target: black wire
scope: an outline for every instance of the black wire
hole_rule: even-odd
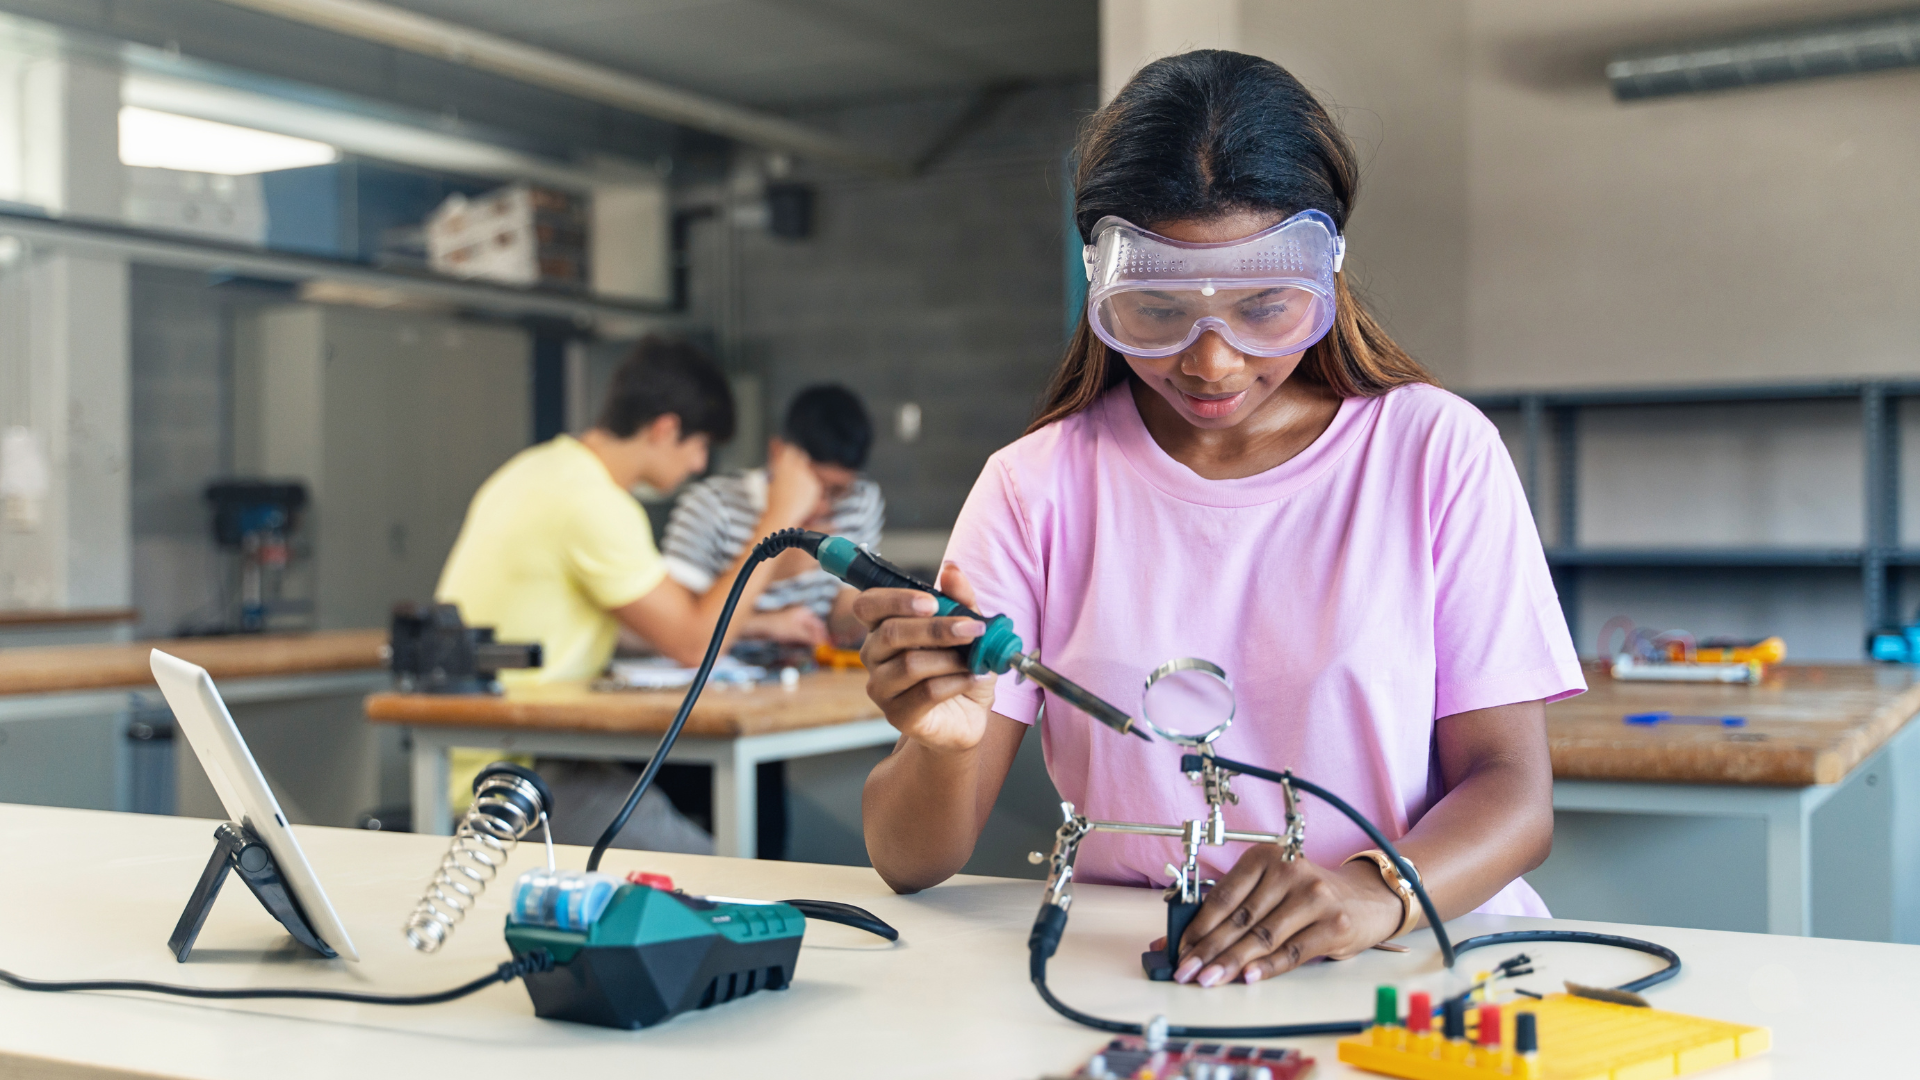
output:
[[[445,991],[419,995],[388,995],[301,988],[206,988],[133,980],[46,981],[25,978],[0,969],[0,981],[22,990],[41,992],[98,991],[136,991],[204,999],[309,999],[398,1006],[429,1005],[458,999],[498,983],[505,983],[529,974],[552,970],[555,962],[549,950],[537,949],[500,965],[490,974]]]
[[[1670,980],[1680,972],[1682,963],[1677,953],[1667,947],[1640,939],[1585,931],[1536,931],[1503,932],[1477,936],[1462,941],[1455,947],[1459,953],[1482,947],[1530,942],[1567,942],[1602,945],[1642,952],[1666,960],[1667,966],[1651,974],[1613,988],[1635,993]]]
[[[1364,1030],[1368,1023],[1335,1022],[1271,1026],[1249,1026],[1241,1027],[1168,1025],[1167,1034],[1172,1037],[1216,1039],[1269,1038],[1296,1038],[1310,1036],[1352,1034]],[[1034,981],[1035,987],[1045,1002],[1067,1019],[1094,1029],[1120,1034],[1144,1035],[1143,1025],[1102,1019],[1078,1012],[1055,997],[1046,985],[1043,972]]]
[[[782,902],[797,909],[808,919],[836,923],[866,931],[891,942],[898,940],[899,934],[897,930],[870,912],[856,906],[839,902],[803,899],[789,899]]]
[[[1288,784],[1314,795],[1333,806],[1364,831],[1375,844],[1393,860],[1403,879],[1410,884],[1436,938],[1445,967],[1452,968],[1456,960],[1456,949],[1445,930],[1443,923],[1416,870],[1369,820],[1342,799],[1326,789],[1285,772],[1276,772],[1248,764],[1223,758],[1214,758],[1216,764],[1232,771],[1277,783]]]
[[[1215,758],[1215,764],[1236,772],[1277,783],[1284,782],[1326,801],[1359,826],[1401,869],[1402,876],[1411,884],[1440,946],[1446,968],[1451,968],[1461,953],[1488,946],[1528,942],[1564,942],[1607,945],[1642,952],[1667,960],[1667,967],[1616,988],[1633,993],[1673,978],[1681,968],[1680,957],[1667,947],[1639,939],[1582,931],[1518,931],[1474,936],[1455,945],[1447,935],[1437,911],[1412,866],[1361,813],[1326,789],[1286,772],[1276,772],[1229,759]],[[1144,1025],[1102,1019],[1077,1011],[1058,999],[1046,985],[1046,964],[1065,927],[1066,909],[1044,903],[1030,942],[1030,977],[1041,998],[1066,1019],[1095,1029],[1119,1034],[1144,1035]],[[1172,1037],[1215,1039],[1286,1038],[1360,1033],[1373,1024],[1370,1019],[1358,1021],[1240,1027],[1168,1025],[1167,1034]],[[1198,763],[1191,769],[1183,757],[1182,771],[1195,771]]]
[[[816,548],[825,535],[807,530],[794,528],[777,531],[759,541],[736,576],[703,659],[676,715],[658,747],[630,792],[622,808],[595,844],[587,863],[588,872],[596,871],[607,849],[625,826],[669,754],[706,684],[720,653],[727,629],[750,575],[760,562],[794,547]]]
[[[1666,968],[1614,988],[1634,993],[1673,978],[1680,971],[1681,959],[1669,948],[1640,939],[1582,931],[1559,931],[1541,930],[1489,934],[1466,939],[1456,945],[1456,954],[1492,945],[1525,942],[1562,942],[1606,945],[1639,951],[1668,960]],[[1298,1038],[1312,1036],[1355,1034],[1366,1030],[1373,1023],[1371,1019],[1357,1021],[1238,1027],[1169,1025],[1166,1032],[1170,1037],[1220,1039],[1271,1038]],[[1117,1034],[1144,1035],[1144,1025],[1103,1019],[1079,1012],[1061,1001],[1048,988],[1045,981],[1046,958],[1036,950],[1031,962],[1033,982],[1041,998],[1063,1017],[1088,1027]]]

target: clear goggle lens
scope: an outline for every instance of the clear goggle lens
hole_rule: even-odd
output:
[[[1129,355],[1148,357],[1170,356],[1187,348],[1203,334],[1213,330],[1235,348],[1251,355],[1280,356],[1301,352],[1325,335],[1333,324],[1336,284],[1346,245],[1329,216],[1317,210],[1306,210],[1254,235],[1227,242],[1197,243],[1169,239],[1110,215],[1097,222],[1083,254],[1089,284],[1089,318],[1093,330],[1108,345]]]
[[[1101,299],[1089,312],[1098,336],[1124,353],[1139,356],[1164,356],[1184,350],[1208,330],[1216,331],[1239,351],[1253,355],[1278,356],[1300,352],[1324,335],[1332,320],[1332,301],[1305,287],[1280,285],[1233,288],[1178,290],[1147,288],[1115,292]]]

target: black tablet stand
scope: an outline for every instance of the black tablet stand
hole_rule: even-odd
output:
[[[179,962],[185,963],[230,870],[237,873],[267,910],[285,927],[295,940],[329,959],[338,955],[316,934],[289,888],[270,850],[245,826],[228,821],[215,828],[216,848],[167,944]]]

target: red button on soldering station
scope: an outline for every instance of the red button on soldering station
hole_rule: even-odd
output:
[[[626,876],[626,881],[632,884],[646,886],[661,890],[670,892],[674,890],[674,884],[670,876],[661,874],[650,873],[636,870],[629,872]]]
[[[1486,1004],[1479,1008],[1479,1041],[1483,1046],[1498,1047],[1502,1045],[1501,1009],[1498,1005]]]
[[[1409,995],[1406,1028],[1411,1033],[1426,1033],[1431,1029],[1432,1011],[1430,995],[1424,992],[1415,992]]]

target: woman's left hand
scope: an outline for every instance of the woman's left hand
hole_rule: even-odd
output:
[[[1373,862],[1359,861],[1328,870],[1301,858],[1287,863],[1276,845],[1257,844],[1247,850],[1223,880],[1210,891],[1183,936],[1180,962],[1175,971],[1175,982],[1213,986],[1236,980],[1250,983],[1279,974],[1320,956],[1351,957],[1390,937],[1400,924],[1404,911],[1398,896],[1389,889]]]

